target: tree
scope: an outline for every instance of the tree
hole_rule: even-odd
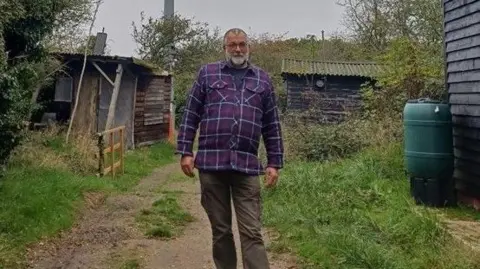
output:
[[[2,36],[0,46],[1,50],[0,71],[0,165],[5,165],[12,151],[21,141],[23,128],[23,124],[28,118],[32,109],[31,100],[34,89],[47,82],[52,68],[56,67],[55,61],[49,58],[42,41],[53,32],[63,14],[76,5],[74,0],[41,0],[31,1],[5,0],[1,2],[0,32]]]
[[[383,71],[379,74],[376,89],[370,87],[363,89],[364,104],[368,115],[376,118],[380,117],[392,119],[400,119],[402,115],[404,104],[410,99],[415,99],[424,97],[428,97],[441,100],[446,98],[444,92],[443,69],[439,68],[437,64],[431,61],[431,57],[424,45],[404,37],[393,40],[386,53],[379,57],[379,63],[383,65]]]
[[[207,23],[197,22],[191,19],[185,18],[179,15],[176,15],[170,19],[161,18],[157,19],[150,17],[147,20],[142,12],[141,17],[141,25],[137,27],[134,23],[133,37],[139,47],[138,52],[141,57],[161,66],[165,66],[169,63],[172,50],[171,44],[174,44],[174,56],[176,60],[175,71],[184,70],[193,71],[197,69],[199,64],[206,57],[217,58],[219,52],[221,48],[221,40],[219,34],[218,29],[210,30]]]
[[[363,52],[367,55],[375,56],[380,54],[385,51],[391,41],[401,37],[422,43],[432,48],[437,51],[442,42],[442,4],[437,0],[405,0],[401,1],[393,0],[337,0],[337,3],[345,8],[344,20],[343,23],[349,31],[350,36],[363,47]]]
[[[44,40],[45,45],[50,51],[76,53],[83,53],[83,45],[88,37],[87,38],[88,24],[91,20],[91,15],[95,6],[96,0],[63,0],[69,8],[63,10],[57,17],[53,31],[46,36]]]
[[[406,0],[402,1],[390,0],[339,0],[339,4],[345,7],[345,25],[349,31],[352,39],[360,45],[362,52],[365,56],[382,64],[383,70],[378,77],[378,84],[376,88],[367,88],[363,91],[366,111],[372,115],[391,119],[400,117],[405,103],[408,99],[423,97],[428,97],[436,99],[445,99],[443,60],[443,45],[442,4],[437,0]]]
[[[218,29],[209,29],[208,24],[199,22],[177,15],[168,20],[163,17],[157,19],[150,17],[147,20],[142,12],[140,26],[133,25],[133,36],[138,46],[138,52],[141,58],[148,60],[162,67],[166,67],[171,60],[172,50],[171,43],[175,45],[173,56],[175,60],[173,71],[175,75],[174,92],[174,102],[176,109],[176,117],[180,118],[186,101],[187,93],[195,78],[196,72],[202,63],[214,60],[218,60],[220,56],[222,43]],[[176,120],[177,123],[181,121]]]

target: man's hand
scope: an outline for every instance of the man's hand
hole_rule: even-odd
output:
[[[267,188],[274,187],[276,184],[278,180],[279,175],[278,173],[278,169],[270,167],[268,167],[266,168],[265,179],[265,185]]]
[[[181,161],[181,166],[182,170],[184,173],[186,175],[193,178],[195,175],[193,171],[194,169],[194,158],[191,156],[182,156]]]

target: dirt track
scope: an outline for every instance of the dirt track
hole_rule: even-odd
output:
[[[78,221],[73,229],[63,234],[58,238],[49,242],[42,242],[32,248],[29,253],[30,268],[65,268],[72,269],[83,268],[87,269],[94,268],[153,268],[157,269],[170,268],[191,269],[214,268],[211,256],[211,231],[207,217],[200,204],[199,187],[198,180],[170,180],[179,177],[180,171],[177,164],[172,164],[158,169],[151,175],[143,179],[137,187],[129,193],[110,197],[105,200],[101,194],[90,193],[86,195],[87,204],[89,208]],[[181,236],[170,240],[154,239],[147,238],[139,228],[135,218],[141,210],[150,206],[159,197],[159,189],[166,191],[174,191],[180,193],[180,203],[195,218],[194,222],[188,224]],[[296,268],[294,259],[288,255],[274,255],[270,253],[271,269],[279,269]],[[234,230],[237,246],[239,246],[236,224]],[[267,245],[269,237],[265,234]],[[239,262],[241,256],[238,251]]]

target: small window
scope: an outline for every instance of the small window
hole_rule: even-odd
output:
[[[55,101],[58,102],[71,102],[72,100],[73,84],[73,79],[70,77],[61,77],[57,79],[55,89]]]

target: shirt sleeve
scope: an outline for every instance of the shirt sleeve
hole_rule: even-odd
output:
[[[264,105],[262,133],[263,138],[267,154],[267,167],[271,167],[279,169],[283,167],[283,163],[284,147],[282,137],[282,133],[275,93],[274,90],[273,83],[269,80],[269,86],[265,94],[264,101]]]
[[[197,130],[201,117],[203,113],[203,107],[205,95],[205,82],[204,84],[205,67],[202,67],[199,71],[196,79],[194,82],[192,87],[189,92],[186,103],[181,123],[179,129],[177,139],[177,145],[176,154],[188,156],[193,156],[193,145]]]

